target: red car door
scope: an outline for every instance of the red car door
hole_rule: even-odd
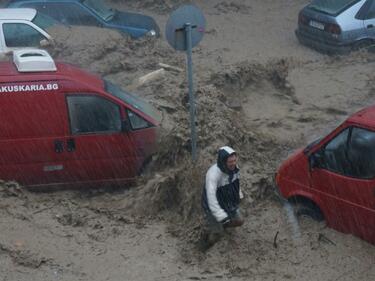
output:
[[[69,171],[70,177],[69,181],[80,184],[91,184],[96,185],[96,183],[103,182],[125,181],[130,180],[136,176],[140,165],[136,153],[135,145],[127,133],[122,130],[122,120],[124,120],[124,108],[113,101],[98,95],[92,94],[83,94],[81,95],[67,95],[66,97],[69,119],[69,123],[67,135],[64,141],[66,148],[65,156],[66,158],[66,167]]]
[[[331,140],[320,150],[316,153],[320,159],[318,166],[311,171],[311,187],[323,201],[328,211],[327,220],[329,225],[341,231],[355,234],[371,242],[375,242],[375,166],[375,132],[355,127],[351,127],[342,131],[335,137]]]

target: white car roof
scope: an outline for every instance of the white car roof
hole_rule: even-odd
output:
[[[31,8],[3,8],[5,9],[0,9],[0,20],[25,20],[32,21],[36,14],[36,10]]]

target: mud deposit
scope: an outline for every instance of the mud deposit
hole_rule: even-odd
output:
[[[170,11],[181,3],[195,3],[202,8],[207,18],[207,33],[199,46],[193,50],[194,59],[199,159],[194,166],[190,160],[190,138],[187,91],[185,72],[167,70],[155,79],[144,84],[139,83],[138,77],[159,69],[162,63],[185,69],[185,55],[172,50],[163,38],[133,40],[110,30],[78,27],[57,27],[50,30],[57,44],[49,49],[56,59],[75,64],[100,75],[143,97],[156,106],[163,113],[162,132],[159,151],[135,186],[100,190],[69,190],[49,192],[30,192],[14,183],[0,183],[0,281],[53,280],[140,280],[375,280],[375,247],[357,238],[337,232],[307,218],[297,221],[290,207],[278,201],[274,194],[273,176],[278,166],[293,150],[327,133],[352,113],[366,105],[372,104],[375,96],[375,54],[366,52],[355,53],[344,57],[329,57],[299,45],[293,34],[299,9],[308,1],[292,0],[274,1],[266,0],[240,1],[181,1],[173,0],[119,1],[111,0],[111,4],[120,9],[142,12],[154,16],[163,30]],[[200,233],[201,216],[200,199],[205,171],[215,161],[217,148],[224,145],[233,146],[240,154],[241,184],[246,197],[242,205],[246,221],[243,228],[230,232],[205,254],[195,246]]]

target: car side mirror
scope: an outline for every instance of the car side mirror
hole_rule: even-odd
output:
[[[324,151],[320,150],[315,153],[314,153],[309,156],[309,165],[310,171],[315,168],[320,168],[322,167],[324,162],[323,152]]]
[[[121,123],[121,128],[122,132],[127,132],[131,131],[131,126],[128,120],[123,120]]]
[[[47,39],[42,39],[39,44],[40,44],[40,46],[44,48],[44,47],[48,47],[53,45],[53,42]]]

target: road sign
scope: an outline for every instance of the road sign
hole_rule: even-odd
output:
[[[192,56],[192,48],[198,44],[202,40],[205,30],[206,22],[203,14],[200,9],[195,6],[190,5],[186,5],[180,7],[172,13],[166,24],[166,37],[168,42],[174,49],[187,52],[187,59],[189,95],[191,135],[192,151],[192,157],[193,161],[196,161],[196,144],[197,140],[195,122],[196,117],[195,107],[195,103],[193,81]]]
[[[180,7],[171,14],[167,22],[166,27],[166,38],[168,42],[174,49],[182,51],[187,51],[187,45],[185,31],[185,25],[190,22],[191,28],[191,42],[192,48],[196,46],[202,39],[205,31],[206,25],[206,21],[204,16],[202,12],[198,7],[191,5],[185,5]]]

